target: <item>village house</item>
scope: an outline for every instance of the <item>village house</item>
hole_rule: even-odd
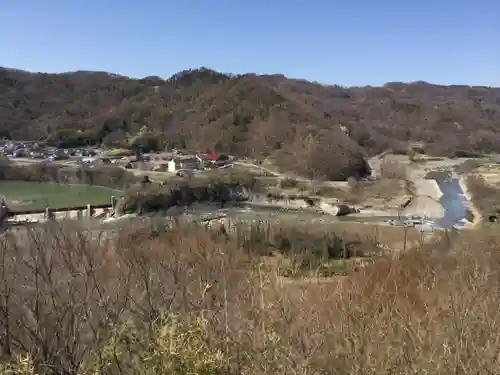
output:
[[[182,169],[193,170],[201,169],[202,167],[199,158],[195,157],[176,157],[169,161],[168,162],[168,172],[176,173],[177,172]]]
[[[173,159],[169,160],[167,164],[167,168],[168,172],[176,173],[180,170],[202,170],[208,168],[213,168],[221,166],[227,163],[229,159],[227,156],[221,154],[215,153],[205,153],[203,154],[199,154],[195,156],[182,156],[176,155]]]
[[[217,166],[221,166],[225,164],[226,164],[229,159],[226,155],[221,154],[217,153],[203,153],[205,154],[197,155],[197,157],[200,162],[201,168],[208,168]]]

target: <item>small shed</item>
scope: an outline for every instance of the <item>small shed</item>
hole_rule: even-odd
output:
[[[175,173],[181,169],[184,169],[195,170],[200,168],[200,163],[199,159],[192,157],[178,157],[173,159],[168,162],[168,171],[171,172]]]

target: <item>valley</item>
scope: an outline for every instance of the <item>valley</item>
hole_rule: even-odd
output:
[[[37,74],[0,69],[0,179],[1,209],[0,273],[3,277],[0,325],[0,349],[26,354],[22,361],[11,355],[0,361],[0,372],[35,374],[16,370],[22,365],[44,370],[47,363],[61,373],[122,373],[111,366],[136,366],[124,353],[159,362],[200,361],[190,367],[192,373],[280,373],[294,361],[296,373],[323,373],[325,369],[349,373],[394,371],[394,358],[406,358],[419,372],[438,357],[451,364],[447,347],[462,355],[469,342],[482,350],[471,356],[467,351],[468,363],[496,347],[496,302],[500,209],[500,173],[494,153],[499,151],[499,92],[496,88],[433,85],[424,82],[387,84],[382,87],[345,87],[321,85],[274,75],[227,75],[207,69],[186,70],[166,80],[154,76],[139,80],[100,72]],[[217,364],[217,370],[199,370],[199,363]],[[365,364],[367,356],[380,359],[378,367]],[[219,372],[236,362],[239,370]],[[168,365],[159,372],[173,373]],[[359,361],[347,357],[357,352]]]

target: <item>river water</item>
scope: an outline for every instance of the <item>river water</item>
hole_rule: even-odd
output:
[[[456,226],[460,226],[462,224],[463,220],[467,218],[468,204],[467,200],[464,195],[458,179],[454,178],[441,182],[437,182],[443,194],[440,200],[440,203],[445,210],[444,216],[435,222],[436,226],[444,228],[452,228]]]

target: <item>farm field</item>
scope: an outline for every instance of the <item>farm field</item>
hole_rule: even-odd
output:
[[[4,196],[10,209],[14,211],[19,210],[41,210],[47,207],[54,209],[89,204],[96,205],[110,203],[112,195],[120,195],[120,191],[100,186],[80,185],[72,185],[52,183],[12,181],[2,181],[0,184],[0,196]]]

